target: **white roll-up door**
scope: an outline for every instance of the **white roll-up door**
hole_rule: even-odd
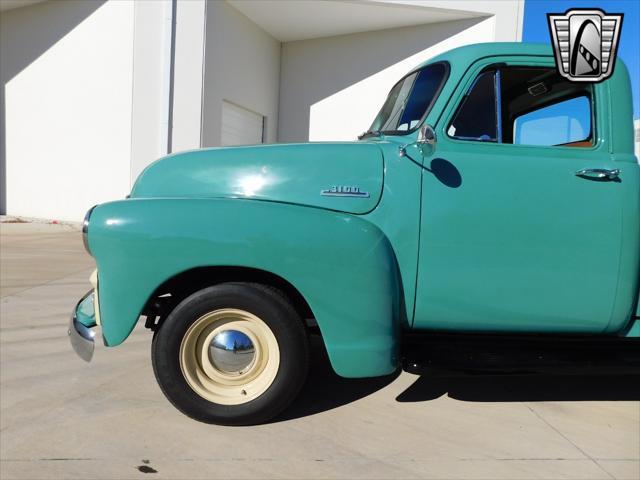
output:
[[[221,142],[221,146],[259,144],[263,142],[264,117],[261,115],[231,103],[223,101]]]

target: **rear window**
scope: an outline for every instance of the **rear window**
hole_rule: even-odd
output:
[[[574,98],[541,108],[520,116],[515,119],[513,128],[514,132],[514,144],[539,145],[560,145],[587,141],[591,131],[591,112],[589,99],[585,96]]]

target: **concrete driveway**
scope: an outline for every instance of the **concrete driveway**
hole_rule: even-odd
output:
[[[574,479],[640,479],[640,378],[631,376],[563,376],[427,378],[404,373],[388,378],[347,381],[332,374],[318,344],[310,381],[294,406],[272,424],[246,428],[219,427],[197,423],[180,414],[167,402],[154,381],[149,355],[151,335],[140,325],[124,345],[109,350],[99,345],[93,362],[88,365],[77,358],[68,345],[65,326],[72,306],[87,289],[93,262],[83,249],[77,227],[54,225],[1,223],[1,405],[0,478],[39,478],[303,478]]]

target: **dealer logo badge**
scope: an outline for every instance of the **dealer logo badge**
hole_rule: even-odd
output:
[[[570,81],[577,82],[599,82],[611,76],[614,69],[617,49],[623,17],[623,14],[608,14],[598,9],[571,9],[562,14],[547,14],[554,49],[556,65],[559,73]]]

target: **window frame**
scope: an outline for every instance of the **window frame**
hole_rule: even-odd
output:
[[[580,152],[589,152],[602,149],[608,149],[609,142],[601,135],[610,129],[608,124],[598,114],[599,109],[606,106],[600,104],[608,101],[607,82],[595,84],[590,86],[591,102],[591,134],[593,145],[589,147],[575,148],[559,145],[531,145],[470,140],[464,140],[453,137],[448,134],[448,128],[455,116],[459,106],[465,95],[474,84],[477,77],[484,72],[493,68],[497,69],[512,68],[556,68],[552,57],[530,56],[523,55],[516,59],[503,57],[490,57],[482,59],[469,67],[459,80],[459,84],[443,110],[436,123],[436,131],[448,142],[459,145],[480,146],[496,148],[540,149],[571,153]]]
[[[419,68],[412,70],[398,80],[391,88],[387,94],[383,103],[380,109],[383,107],[391,92],[394,88],[408,77],[429,67],[437,65],[443,65],[445,69],[442,79],[430,103],[414,128],[407,130],[380,130],[380,133],[384,135],[401,136],[409,135],[419,130],[436,103],[443,89],[450,77],[451,67],[448,61],[443,60],[436,62],[430,63]],[[412,84],[412,89],[410,95],[414,87]]]

